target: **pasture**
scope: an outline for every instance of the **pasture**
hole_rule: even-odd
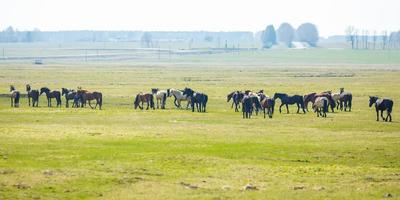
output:
[[[45,97],[40,97],[39,108],[28,107],[27,98],[22,96],[20,108],[10,108],[10,98],[0,97],[0,199],[257,199],[378,199],[386,197],[400,198],[400,112],[399,108],[400,90],[400,53],[395,51],[360,51],[317,49],[309,50],[279,50],[235,52],[181,56],[177,54],[148,57],[133,56],[128,59],[94,59],[87,62],[46,58],[44,65],[33,65],[31,60],[0,60],[0,94],[9,94],[9,85],[13,84],[24,95],[27,82],[35,89],[45,86],[61,91],[62,87],[75,89],[78,85],[86,89],[103,92],[103,110],[65,108],[65,100],[63,96],[62,108],[48,108]],[[261,114],[250,119],[242,119],[241,113],[235,113],[226,100],[226,95],[235,90],[263,90],[271,97],[276,91],[303,95],[309,93],[330,90],[337,92],[341,86],[353,93],[353,112],[338,111],[327,114],[327,118],[317,118],[315,113],[295,114],[297,106],[289,106],[291,114],[279,113],[277,108],[280,104],[278,99],[273,119],[264,119]],[[199,113],[173,107],[173,98],[168,98],[166,110],[133,110],[133,98],[139,92],[149,92],[153,87],[182,89],[188,87],[208,94],[207,113]],[[368,95],[391,97],[394,101],[393,122],[376,122],[374,108],[368,108]],[[23,47],[15,47],[14,56],[27,56],[35,56],[36,48],[24,47],[22,52],[15,50]],[[44,48],[44,52],[56,52],[65,50]],[[251,184],[257,188],[245,190],[247,184]]]

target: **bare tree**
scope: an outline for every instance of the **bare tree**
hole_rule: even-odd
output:
[[[369,31],[367,30],[365,30],[364,34],[365,42],[364,40],[365,44],[365,47],[364,45],[365,49],[366,49],[370,48],[368,46],[369,42],[368,44],[369,35]]]
[[[356,29],[354,33],[356,47],[357,50],[359,47],[359,40],[358,29]]]
[[[351,43],[351,48],[354,49],[355,47],[355,30],[354,26],[349,26],[348,28],[347,26],[345,33],[346,31],[346,37],[347,41]]]
[[[382,43],[382,49],[386,49],[387,44],[387,40],[388,36],[387,35],[387,31],[386,30],[382,32],[382,37],[381,35]]]
[[[375,51],[376,47],[377,36],[377,32],[375,29],[373,32],[373,39],[372,37],[373,41],[373,48]]]

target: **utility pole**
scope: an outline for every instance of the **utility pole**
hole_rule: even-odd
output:
[[[2,51],[3,57],[4,61],[5,59],[5,50],[4,46]]]

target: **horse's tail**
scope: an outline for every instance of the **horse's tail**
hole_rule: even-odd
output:
[[[390,101],[390,104],[387,109],[387,112],[390,113],[392,112],[393,105],[393,101]]]
[[[151,108],[154,108],[154,99],[152,93],[150,96],[150,104]]]
[[[165,108],[167,96],[167,93],[163,93],[162,106],[163,104],[164,110]]]
[[[352,105],[352,94],[350,94],[349,97],[348,101],[348,105],[351,109]]]
[[[14,99],[14,103],[17,108],[19,106],[20,92],[16,92],[15,98]]]
[[[140,98],[139,94],[137,94],[134,101],[134,108],[136,109],[138,107],[139,103],[139,96]]]
[[[328,112],[328,101],[330,101],[326,99],[324,100],[323,101],[323,111],[324,113]]]
[[[102,93],[99,93],[98,99],[99,109],[101,109],[102,105]]]

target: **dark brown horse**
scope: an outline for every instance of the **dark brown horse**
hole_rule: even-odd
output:
[[[19,107],[20,92],[16,90],[14,86],[11,85],[10,88],[11,103],[11,107]]]
[[[347,111],[348,108],[348,111],[351,111],[352,105],[352,93],[348,92],[346,92],[345,93],[344,88],[340,88],[340,96],[339,100],[340,104],[340,108],[342,111],[344,107],[344,111]]]
[[[28,84],[27,83],[26,88],[28,99],[28,105],[31,106],[31,98],[32,100],[32,107],[38,107],[39,97],[39,91],[37,90],[32,90],[30,85]]]
[[[154,103],[154,99],[153,94],[147,93],[143,93],[141,92],[137,94],[134,101],[134,107],[136,110],[138,106],[142,111],[143,109],[143,105],[145,101],[147,103],[147,107],[146,110],[150,109],[149,108],[149,106],[154,110],[155,108]],[[141,102],[141,106],[140,104]]]
[[[96,109],[98,105],[100,110],[101,110],[102,106],[102,93],[98,92],[90,92],[86,90],[79,89],[77,92],[78,96],[80,96],[82,99],[82,106],[86,105],[86,103],[87,101],[89,105],[92,109]],[[92,100],[96,100],[96,104],[94,108],[91,104],[91,102]]]
[[[46,95],[48,102],[48,107],[49,107],[53,106],[51,104],[51,99],[54,98],[55,98],[57,102],[57,106],[61,107],[61,93],[58,91],[52,91],[48,88],[46,87],[42,87],[40,90],[40,96],[42,93],[46,93]]]

